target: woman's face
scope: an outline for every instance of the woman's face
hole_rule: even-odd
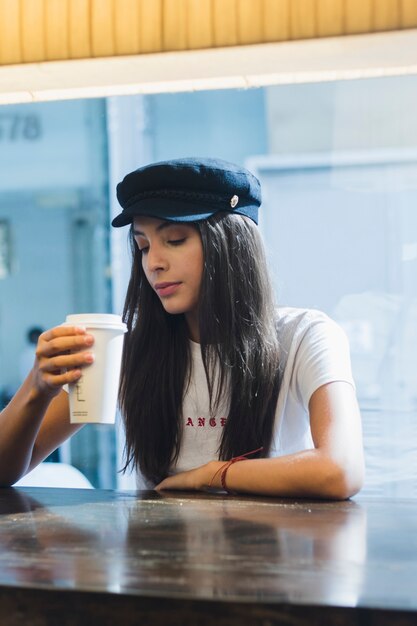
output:
[[[195,226],[186,224],[166,221],[156,218],[144,216],[134,217],[133,228],[134,237],[139,249],[142,253],[142,267],[149,283],[158,296],[165,310],[171,314],[185,314],[192,338],[198,341],[198,305],[203,269],[203,249],[200,235]]]

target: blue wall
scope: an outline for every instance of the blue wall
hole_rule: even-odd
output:
[[[248,157],[268,152],[264,91],[261,89],[240,91],[236,90],[209,91],[189,93],[155,95],[147,97],[148,127],[152,135],[153,159],[160,160],[190,156],[200,156],[217,157],[237,163],[243,164]]]
[[[105,129],[105,108],[103,99],[6,106],[0,108],[0,221],[7,225],[11,237],[7,253],[11,272],[0,277],[0,388],[15,389],[20,382],[19,357],[24,348],[27,329],[33,325],[48,327],[61,323],[67,313],[82,309],[95,308],[102,311],[110,300],[106,292],[108,280],[105,273],[108,222],[107,177],[107,159]]]

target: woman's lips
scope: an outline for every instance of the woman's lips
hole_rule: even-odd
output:
[[[172,294],[177,290],[181,283],[179,282],[166,282],[162,283],[159,283],[155,284],[155,289],[159,296],[168,296]]]

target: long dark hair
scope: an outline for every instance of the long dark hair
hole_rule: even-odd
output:
[[[195,223],[202,240],[204,265],[199,304],[199,320],[201,351],[209,388],[211,411],[215,411],[225,392],[229,398],[229,410],[219,449],[219,459],[228,459],[262,446],[263,450],[257,456],[266,456],[271,444],[275,411],[280,386],[279,353],[272,288],[269,279],[262,240],[255,224],[245,217],[227,213],[218,213],[207,220]],[[191,375],[191,355],[185,316],[167,314],[143,273],[140,252],[130,231],[130,237],[133,259],[131,276],[124,309],[124,319],[128,327],[123,356],[120,392],[120,403],[125,422],[126,438],[126,468],[133,463],[149,481],[156,483],[166,476],[172,463],[178,458],[181,442],[182,401]],[[213,382],[218,371],[217,384]]]

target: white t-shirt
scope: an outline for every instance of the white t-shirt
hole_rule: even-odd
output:
[[[311,434],[308,406],[312,394],[321,386],[327,383],[338,381],[344,381],[354,386],[351,368],[348,340],[343,330],[325,314],[316,309],[277,308],[277,328],[280,350],[281,385],[276,409],[273,439],[269,456],[274,457],[293,453],[314,447]],[[191,342],[192,362],[192,378],[184,396],[183,407],[182,441],[180,453],[176,466],[171,468],[171,472],[175,473],[197,467],[218,457],[218,449],[228,410],[228,398],[220,406],[215,415],[210,416],[208,387],[199,344]],[[138,476],[138,486],[143,487],[146,483]]]

